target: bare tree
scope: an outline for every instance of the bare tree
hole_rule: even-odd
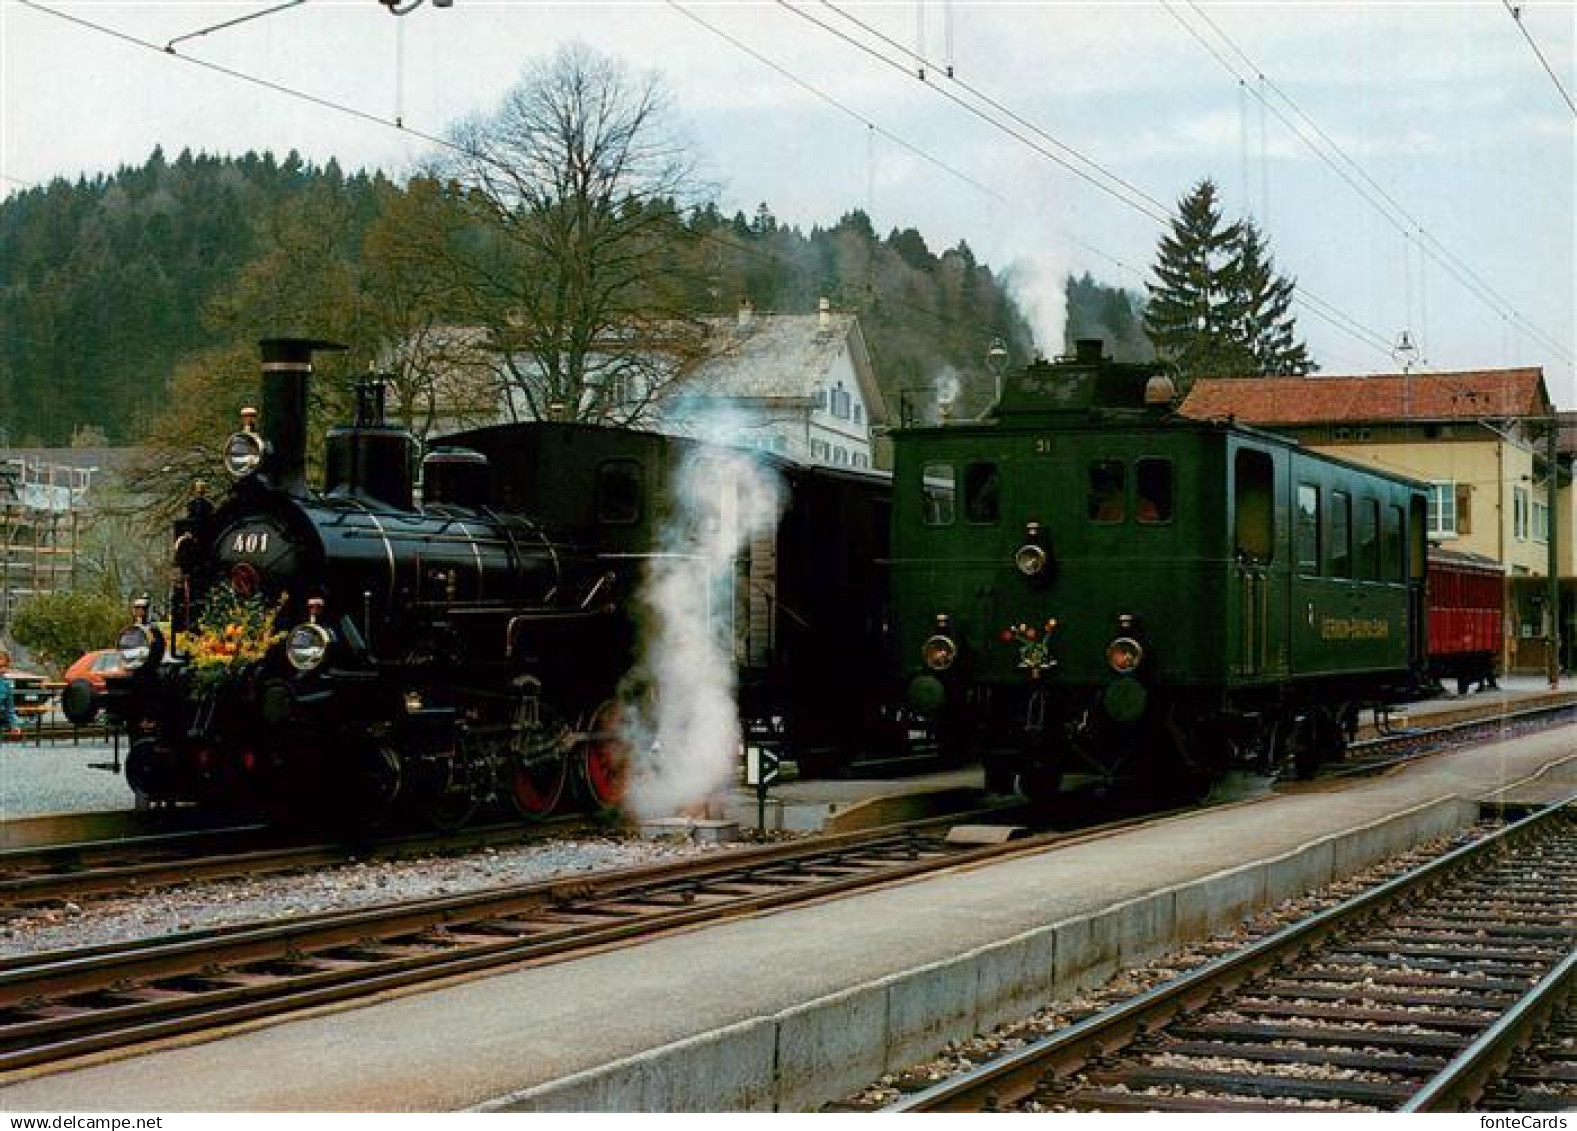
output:
[[[494,114],[460,125],[452,137],[462,153],[446,171],[464,190],[461,198],[483,222],[478,239],[456,263],[473,322],[486,330],[485,352],[517,418],[564,417],[621,424],[645,419],[672,379],[699,350],[703,331],[685,310],[685,265],[694,259],[679,252],[686,235],[680,212],[700,191],[691,159],[671,127],[672,105],[658,76],[632,77],[620,64],[574,44],[527,73]]]

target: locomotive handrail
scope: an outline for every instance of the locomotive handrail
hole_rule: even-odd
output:
[[[376,538],[383,541],[418,541],[428,543],[459,543],[467,545],[482,545],[513,548],[513,543],[506,539],[469,537],[462,535],[427,534],[411,531],[386,531],[377,533],[361,528],[353,528],[345,533],[345,537],[349,539],[363,538],[368,539]]]

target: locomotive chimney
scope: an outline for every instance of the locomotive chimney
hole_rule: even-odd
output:
[[[1098,338],[1082,338],[1075,342],[1076,360],[1082,364],[1099,364],[1103,358],[1103,340]]]
[[[262,431],[270,452],[267,465],[270,483],[277,488],[297,493],[305,491],[305,455],[308,397],[313,351],[326,349],[343,350],[346,346],[328,341],[297,338],[271,338],[259,341],[262,357]]]

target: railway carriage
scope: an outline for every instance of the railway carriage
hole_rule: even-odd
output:
[[[1485,556],[1431,546],[1428,564],[1428,635],[1429,675],[1436,681],[1455,681],[1459,694],[1466,694],[1473,685],[1492,686],[1499,672],[1503,635],[1505,572],[1499,562]]]
[[[1340,754],[1360,706],[1405,695],[1424,658],[1424,495],[1420,484],[1315,454],[1284,438],[1225,422],[1190,420],[1173,412],[1171,383],[1156,366],[1120,365],[1104,359],[1099,342],[1081,342],[1076,357],[1036,363],[1009,377],[996,406],[983,420],[895,432],[893,567],[894,658],[912,707],[933,720],[943,743],[959,757],[982,756],[990,785],[1045,797],[1078,775],[1111,787],[1192,791],[1234,764],[1312,763]]]

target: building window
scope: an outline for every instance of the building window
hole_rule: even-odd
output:
[[[1529,538],[1530,513],[1528,488],[1520,486],[1514,486],[1513,491],[1514,506],[1513,510],[1514,536],[1518,541],[1525,541]]]
[[[863,423],[863,407],[859,404],[853,405],[853,422],[858,425]]]
[[[818,439],[812,439],[810,442],[810,449],[812,460],[825,460],[828,454],[828,445],[826,441]]]
[[[1427,535],[1432,538],[1457,538],[1456,484],[1452,481],[1430,483],[1427,498]]]
[[[847,420],[851,417],[852,401],[851,395],[840,383],[831,391],[831,411],[833,415],[842,420]]]
[[[1549,519],[1549,510],[1546,504],[1535,501],[1532,505],[1532,534],[1534,542],[1548,543]]]

